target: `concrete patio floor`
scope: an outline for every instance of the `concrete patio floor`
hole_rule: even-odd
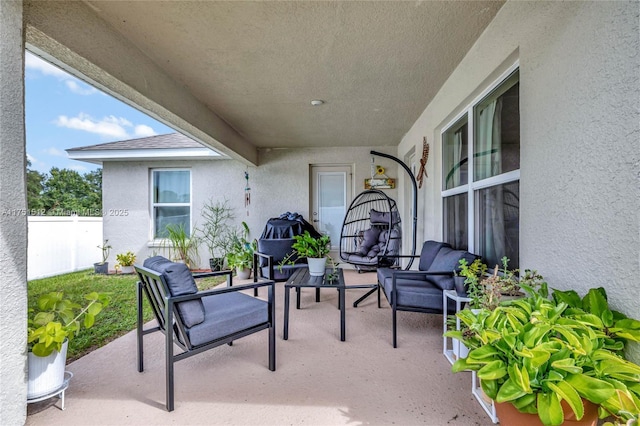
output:
[[[472,396],[470,373],[451,374],[450,365],[442,354],[442,316],[400,312],[398,318],[398,349],[391,347],[391,310],[385,300],[380,310],[373,295],[355,309],[351,303],[365,292],[361,289],[347,290],[346,342],[339,341],[339,315],[336,290],[322,290],[320,303],[315,303],[314,289],[303,289],[301,308],[298,312],[292,302],[290,317],[289,340],[282,340],[284,285],[278,282],[276,291],[277,311],[277,371],[268,371],[268,332],[260,332],[236,341],[232,347],[225,345],[178,362],[175,369],[175,412],[165,412],[165,394],[163,336],[157,332],[145,337],[145,372],[137,373],[135,331],[130,333],[68,365],[67,369],[74,374],[66,394],[64,411],[59,409],[60,403],[56,398],[28,406],[27,425],[124,425],[199,424],[216,425],[361,425],[365,424],[398,425],[490,425],[491,421]],[[346,284],[375,283],[375,273],[358,274],[352,270],[345,270]]]

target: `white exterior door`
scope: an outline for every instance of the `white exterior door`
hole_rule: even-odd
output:
[[[330,236],[332,250],[338,250],[340,243],[340,235],[343,221],[352,198],[352,165],[311,165],[311,180],[311,219],[314,226],[319,232]]]

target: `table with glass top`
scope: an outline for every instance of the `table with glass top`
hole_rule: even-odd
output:
[[[370,284],[358,285],[345,285],[343,273],[343,270],[339,268],[326,268],[324,276],[310,276],[308,268],[300,268],[294,272],[290,278],[286,281],[285,286],[284,323],[283,339],[288,340],[289,307],[290,303],[290,289],[296,288],[296,309],[300,309],[300,296],[302,288],[316,288],[316,302],[320,302],[320,289],[325,288],[335,288],[338,292],[339,296],[338,307],[340,311],[340,340],[345,341],[346,328],[345,323],[346,312],[345,305],[345,290],[353,288],[370,288],[374,286]]]

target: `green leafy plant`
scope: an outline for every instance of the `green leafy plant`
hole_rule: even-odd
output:
[[[575,291],[553,291],[553,299],[548,299],[547,284],[543,282],[536,291],[528,284],[521,284],[528,293],[528,297],[506,301],[492,310],[482,308],[475,313],[468,309],[456,313],[466,330],[448,331],[444,335],[461,341],[471,350],[466,358],[458,359],[452,367],[454,372],[476,370],[483,390],[494,401],[511,403],[522,413],[537,413],[544,425],[559,425],[565,420],[560,401],[565,401],[579,420],[584,413],[582,398],[599,406],[600,418],[614,416],[621,421],[637,418],[637,409],[640,405],[640,366],[624,359],[625,344],[629,341],[640,341],[640,321],[628,317],[609,308],[604,288],[592,289],[581,299]],[[540,283],[538,274],[533,274],[532,282]]]
[[[303,234],[294,236],[292,237],[295,241],[292,245],[293,252],[284,257],[282,261],[277,265],[281,272],[284,265],[293,265],[299,258],[321,258],[326,257],[331,260],[329,256],[331,244],[329,235],[323,235],[319,237],[313,237],[307,229]],[[335,264],[333,269],[335,272]]]
[[[199,239],[195,236],[190,236],[185,227],[184,224],[170,224],[165,227],[167,237],[164,245],[169,251],[171,259],[175,261],[182,261],[190,268],[195,267],[197,264],[199,259],[198,254]]]
[[[110,300],[110,294],[93,292],[83,296],[86,302],[84,306],[63,298],[63,292],[51,292],[38,298],[37,309],[29,309],[28,328],[28,338],[29,348],[36,356],[46,357],[54,351],[60,351],[63,343],[66,339],[70,341],[79,333],[82,327],[89,328],[94,325],[96,316],[107,306]]]
[[[472,309],[485,308],[490,310],[495,309],[506,296],[516,297],[525,295],[521,289],[522,285],[532,287],[532,289],[539,288],[543,281],[542,277],[535,271],[527,270],[520,278],[518,269],[508,269],[509,260],[506,256],[501,259],[502,263],[502,268],[496,265],[491,275],[487,275],[488,267],[478,259],[474,260],[470,265],[464,258],[459,261],[461,271],[457,274],[465,278],[465,284],[467,295],[471,300],[469,304]]]
[[[249,242],[247,239],[250,232],[247,223],[242,221],[241,228],[232,230],[230,237],[230,247],[226,257],[229,268],[250,268],[253,261],[253,255],[258,246],[256,241]]]
[[[99,264],[105,264],[109,256],[110,251],[112,248],[112,246],[108,244],[108,239],[105,239],[102,245],[98,245],[97,247],[102,251],[102,260]]]
[[[465,258],[459,260],[459,266],[460,264],[458,275],[465,278],[464,282],[466,290],[467,297],[471,299],[470,306],[472,308],[480,308],[483,304],[483,289],[480,283],[482,278],[485,276],[487,269],[487,265],[483,263],[480,259],[475,259],[470,265]]]
[[[116,254],[116,258],[118,265],[123,266],[133,266],[135,262],[136,258],[135,254],[130,251],[125,252],[127,253]]]

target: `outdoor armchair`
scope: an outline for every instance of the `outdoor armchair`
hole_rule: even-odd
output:
[[[231,345],[233,341],[262,330],[268,330],[269,336],[268,340],[269,370],[276,371],[276,358],[274,281],[268,280],[233,287],[231,271],[222,271],[202,274],[198,274],[198,278],[208,276],[227,275],[227,285],[205,291],[198,291],[193,276],[185,264],[171,262],[159,255],[145,260],[143,266],[134,266],[139,278],[137,286],[137,349],[138,371],[143,372],[143,336],[156,331],[161,331],[165,336],[166,382],[166,409],[171,412],[174,408],[174,363],[212,348],[225,344]],[[146,297],[158,322],[157,326],[145,329],[143,323],[143,293]],[[268,293],[266,302],[240,291],[268,287]],[[183,351],[174,354],[174,343]]]
[[[443,291],[454,289],[454,271],[458,271],[460,259],[466,259],[468,263],[472,263],[478,256],[463,250],[455,250],[447,243],[432,241],[425,241],[420,256],[394,256],[398,258],[419,257],[418,270],[402,270],[390,268],[378,268],[377,272],[378,284],[378,307],[381,307],[381,297],[379,293],[383,292],[392,309],[392,329],[393,347],[397,348],[397,311],[406,311],[428,313],[442,313],[445,308],[443,304]],[[447,311],[454,312],[454,306],[447,306]]]

